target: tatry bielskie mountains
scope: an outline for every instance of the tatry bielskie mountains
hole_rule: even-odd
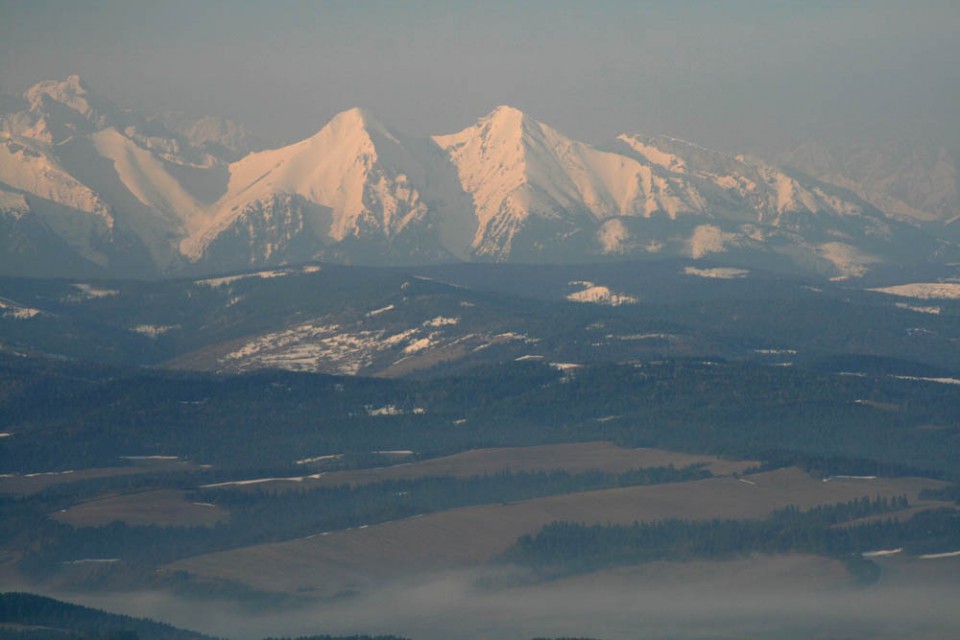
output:
[[[848,180],[833,184],[753,158],[712,151],[679,139],[624,133],[603,146],[576,141],[515,108],[502,105],[459,132],[416,138],[394,130],[363,108],[341,112],[308,139],[270,150],[234,122],[215,118],[146,117],[118,108],[73,75],[64,81],[41,82],[0,109],[0,274],[36,276],[123,276],[194,275],[318,260],[351,264],[420,264],[464,261],[554,263],[678,257],[835,277],[859,276],[880,265],[909,265],[960,258],[952,216],[898,206],[884,210]]]

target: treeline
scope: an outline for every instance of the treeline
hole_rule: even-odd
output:
[[[0,640],[140,640],[140,636],[136,632],[123,630],[99,630],[95,629],[87,632],[80,632],[56,629],[39,628],[35,629],[6,628],[0,627]]]
[[[637,564],[658,560],[679,561],[698,559],[726,559],[756,553],[781,554],[791,552],[809,553],[834,557],[847,557],[878,549],[903,548],[909,553],[929,553],[960,548],[960,512],[953,510],[933,510],[920,512],[904,522],[889,518],[859,523],[850,521],[870,515],[884,514],[907,506],[905,498],[893,499],[878,498],[873,500],[864,499],[803,512],[793,507],[775,512],[766,519],[758,521],[727,520],[691,521],[675,519],[628,525],[587,525],[565,522],[556,522],[546,526],[538,534],[522,536],[504,556],[505,561],[532,567],[548,575],[587,572],[614,566]]]
[[[200,554],[242,546],[291,539],[320,532],[373,524],[441,510],[480,504],[508,502],[581,491],[697,480],[712,476],[702,463],[680,468],[670,466],[637,469],[621,473],[552,471],[548,472],[509,472],[462,478],[444,476],[379,482],[365,485],[305,488],[273,492],[262,489],[251,491],[221,488],[197,489],[191,499],[216,504],[230,511],[230,521],[211,527],[130,526],[119,521],[103,527],[76,528],[47,519],[22,500],[7,499],[6,513],[19,514],[20,519],[10,523],[8,535],[13,536],[17,530],[31,530],[36,544],[21,562],[21,568],[37,576],[55,570],[62,562],[90,558],[117,558],[136,563],[156,564]]]
[[[960,506],[960,484],[953,484],[937,489],[925,489],[921,491],[920,497],[924,499],[942,500],[947,501],[953,501]]]
[[[339,636],[325,635],[312,635],[310,636],[302,636],[294,638],[284,637],[268,637],[263,640],[409,640],[401,636],[387,635],[380,635],[376,636],[362,635]]]
[[[827,477],[841,475],[891,477],[924,477],[943,478],[944,472],[927,468],[892,462],[882,462],[875,460],[834,455],[821,456],[781,450],[765,452],[758,456],[761,462],[752,472],[762,472],[787,467],[797,467],[817,477]]]

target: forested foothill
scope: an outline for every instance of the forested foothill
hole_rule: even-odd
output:
[[[416,270],[335,267],[193,281],[97,282],[80,291],[72,281],[0,280],[0,294],[38,311],[29,322],[0,316],[0,539],[5,569],[22,584],[53,593],[115,593],[148,589],[195,602],[229,601],[254,612],[362,596],[351,571],[366,572],[370,550],[395,549],[384,561],[407,567],[404,547],[456,523],[443,514],[460,514],[511,533],[492,542],[484,568],[513,567],[536,585],[622,567],[809,554],[841,563],[847,581],[868,589],[883,569],[871,552],[890,552],[905,560],[960,550],[960,396],[956,301],[937,301],[937,314],[897,305],[877,292],[761,274],[731,281],[677,278],[683,263],[563,267],[481,266]],[[310,340],[358,346],[345,361],[325,350],[298,372],[256,363],[228,358],[267,340],[273,350],[303,325],[322,332]],[[315,544],[302,569],[332,582],[288,589],[260,579],[275,562],[297,561],[303,541]],[[484,463],[519,447],[584,446],[575,465],[541,458],[537,466]],[[569,301],[572,281],[603,282],[635,302],[614,307]],[[53,625],[69,638],[152,638],[145,630],[101,625],[94,631]],[[51,630],[4,630],[17,640],[50,640]],[[764,484],[765,508],[749,507],[756,484]],[[548,516],[565,496],[562,513],[587,513],[582,520]],[[679,518],[659,508],[673,499],[686,500]],[[625,464],[624,451],[648,450],[644,463]],[[543,513],[528,521],[516,514],[536,503]],[[384,543],[399,522],[409,538]],[[715,500],[711,516],[701,516],[702,500]],[[383,351],[376,340],[400,344]],[[223,570],[249,564],[248,573]]]

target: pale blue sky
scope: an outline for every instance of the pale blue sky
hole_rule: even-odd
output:
[[[338,111],[354,106],[369,108],[398,129],[416,134],[453,132],[502,103],[511,104],[573,136],[598,142],[625,131],[672,134],[729,150],[767,150],[808,138],[864,140],[877,137],[919,134],[960,144],[960,2],[784,2],[780,1],[676,2],[390,2],[92,1],[0,0],[0,90],[18,93],[37,81],[79,73],[97,90],[124,106],[155,111],[173,109],[230,115],[264,134],[289,140],[314,132]]]

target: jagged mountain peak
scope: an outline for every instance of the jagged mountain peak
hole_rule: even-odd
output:
[[[499,105],[490,112],[462,130],[453,134],[434,136],[434,140],[444,148],[468,138],[478,138],[485,141],[498,140],[506,142],[527,144],[531,139],[541,139],[545,136],[564,137],[550,127],[540,122],[526,113],[515,107],[507,105]]]
[[[382,137],[399,145],[399,141],[390,128],[386,125],[369,110],[361,107],[354,107],[336,114],[320,131],[317,136],[326,131],[340,136],[361,135],[365,136],[375,143],[374,137]]]
[[[299,254],[311,257],[329,243],[368,241],[372,243],[391,243],[409,227],[425,224],[429,208],[422,202],[420,190],[425,182],[425,170],[417,158],[392,131],[370,112],[360,107],[340,112],[311,137],[282,148],[253,153],[230,165],[228,187],[223,197],[211,207],[208,223],[196,229],[181,244],[181,249],[192,261],[203,261],[215,251],[222,253],[227,250],[218,247],[219,238],[228,237],[253,246],[263,239],[250,236],[253,228],[272,234],[264,251],[257,250],[257,259],[274,259],[295,244],[313,247],[313,251]]]
[[[76,74],[64,80],[40,82],[23,94],[26,103],[24,112],[8,115],[6,128],[17,136],[48,144],[58,145],[79,136],[96,134],[112,128],[139,146],[156,154],[164,160],[180,165],[209,168],[239,156],[230,145],[230,137],[239,142],[238,147],[242,147],[245,134],[239,127],[224,126],[222,119],[209,118],[203,125],[206,131],[179,131],[184,127],[171,126],[170,119],[157,115],[148,118],[118,106],[103,97]],[[207,144],[221,139],[228,143],[218,146]],[[199,124],[202,119],[193,119],[193,125]],[[220,122],[220,126],[212,126],[213,121]]]
[[[68,127],[75,127],[84,123],[97,129],[110,125],[110,120],[116,116],[118,110],[113,104],[96,94],[79,75],[71,75],[62,81],[47,81],[39,83],[27,90],[25,97],[30,106],[30,111],[40,118],[48,118],[52,117]]]
[[[78,74],[74,74],[67,76],[66,80],[57,80],[43,81],[34,85],[26,91],[26,97],[33,99],[42,95],[47,95],[59,102],[65,102],[69,100],[80,96],[84,96],[90,93],[90,88],[87,82],[82,79]]]
[[[601,150],[570,138],[514,108],[502,106],[458,133],[433,138],[457,168],[464,188],[473,197],[480,227],[474,245],[478,254],[499,260],[507,259],[522,245],[526,245],[532,259],[541,259],[544,251],[555,252],[558,259],[571,252],[606,251],[607,242],[588,240],[596,232],[595,225],[620,216],[649,216],[660,210],[673,218],[680,212],[699,211],[703,208],[697,195],[681,184],[670,184],[637,159],[618,153]],[[547,235],[547,241],[532,236],[526,230],[540,228],[539,235]]]
[[[357,106],[345,110],[338,113],[330,120],[329,124],[339,123],[341,124],[363,126],[365,127],[370,125],[383,127],[383,125],[369,109]]]
[[[501,128],[511,130],[521,130],[524,125],[535,121],[529,116],[518,108],[508,105],[499,105],[485,116],[479,119],[478,124],[482,125],[486,125],[490,128]]]
[[[160,127],[160,134],[167,130],[171,135],[181,137],[188,145],[211,154],[227,163],[238,160],[252,152],[270,148],[268,142],[247,130],[242,124],[228,118],[213,116],[193,116],[184,112],[174,111],[158,114],[149,119],[149,124],[155,128]]]
[[[299,193],[314,202],[326,202],[329,198],[321,194],[330,190],[343,192],[344,185],[339,183],[345,173],[353,173],[358,179],[375,165],[385,162],[395,168],[397,164],[416,165],[403,149],[403,145],[394,133],[367,109],[353,108],[337,114],[315,134],[303,140],[281,148],[255,153],[231,165],[231,188],[248,180],[264,187],[275,186],[288,193]],[[330,178],[339,182],[336,186],[330,183]],[[353,184],[350,190],[356,190],[360,186]]]
[[[104,101],[77,75],[36,85],[20,100],[0,104],[0,180],[16,197],[0,198],[0,210],[9,224],[27,224],[32,215],[86,259],[113,269],[113,259],[98,247],[125,249],[118,240],[124,233],[147,249],[158,272],[244,268],[308,259],[379,263],[444,260],[577,261],[648,255],[729,256],[731,260],[793,261],[800,268],[853,276],[887,257],[929,255],[931,243],[895,225],[848,191],[762,161],[708,149],[674,137],[625,134],[605,148],[574,140],[511,105],[500,105],[454,134],[417,138],[397,133],[365,107],[341,111],[309,138],[278,148],[254,151],[243,128],[224,119],[177,116],[144,118]],[[952,179],[954,165],[940,160],[941,173]],[[914,248],[900,251],[900,237]]]
[[[487,170],[491,169],[515,186],[529,181],[531,170],[535,170],[535,165],[554,162],[553,157],[574,145],[587,146],[575,142],[520,110],[509,105],[500,105],[474,123],[453,134],[433,136],[434,142],[450,156],[463,172],[473,173],[480,170],[483,178],[487,177]]]

